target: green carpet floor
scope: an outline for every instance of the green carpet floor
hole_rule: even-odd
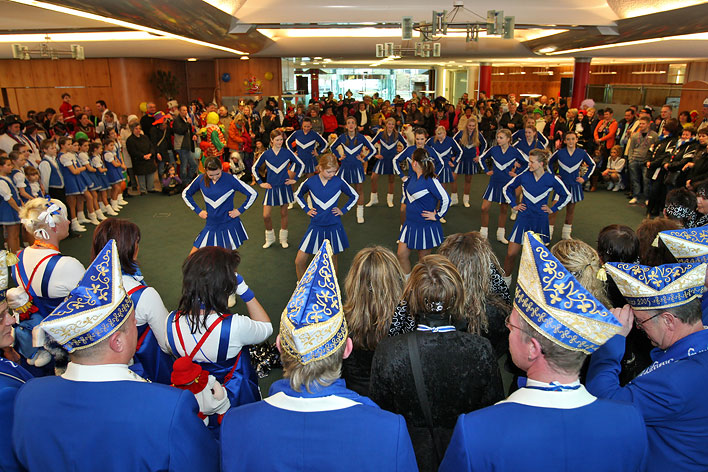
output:
[[[129,203],[120,213],[119,217],[128,219],[139,225],[142,235],[138,259],[147,284],[156,288],[168,309],[176,308],[181,293],[181,265],[191,249],[192,242],[203,226],[203,221],[195,213],[188,209],[179,195],[168,197],[158,193],[129,199]],[[286,250],[275,244],[270,249],[262,249],[264,230],[262,214],[263,189],[256,187],[260,195],[255,204],[241,217],[250,238],[239,250],[242,257],[240,272],[272,319],[274,327],[273,340],[278,331],[280,316],[296,284],[294,260],[301,239],[308,224],[309,217],[297,206],[289,212],[290,247]],[[380,205],[365,210],[366,223],[360,225],[356,223],[355,210],[343,217],[351,247],[339,256],[339,279],[341,288],[352,259],[358,250],[370,245],[382,245],[395,251],[399,227],[399,207],[388,208],[385,203],[385,187],[379,185]],[[620,223],[636,228],[643,218],[644,207],[629,206],[623,192],[608,192],[603,190],[586,194],[586,200],[577,205],[572,235],[594,246],[599,230],[607,224]],[[461,204],[451,208],[446,217],[447,223],[443,225],[445,235],[479,229],[481,196],[486,188],[488,177],[474,176],[471,198],[472,206],[466,209]],[[86,265],[90,262],[90,250],[93,225],[87,225],[88,231],[62,242],[61,249],[63,253],[76,257]],[[502,263],[506,253],[506,247],[492,238],[492,247]],[[495,236],[498,206],[493,205],[490,215],[490,235]],[[554,242],[559,240],[564,214],[561,210],[556,226]],[[261,386],[265,388],[281,374],[274,371]],[[276,236],[280,226],[278,213],[273,215]],[[240,301],[235,310],[245,315],[244,305]],[[365,193],[368,202],[370,183],[367,178]],[[396,203],[400,198],[400,186],[396,185]],[[507,237],[513,226],[513,222],[507,221]],[[196,200],[202,205],[200,194]]]

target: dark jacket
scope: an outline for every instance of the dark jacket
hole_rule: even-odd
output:
[[[523,115],[517,112],[512,116],[509,111],[502,114],[499,124],[500,127],[510,129],[512,133],[519,130],[523,128]],[[513,128],[508,127],[510,123],[514,124]]]
[[[703,149],[698,149],[693,159],[694,166],[685,172],[685,176],[686,180],[690,180],[694,186],[699,182],[708,179],[708,149],[704,147]]]
[[[191,123],[183,119],[180,114],[173,119],[172,131],[175,136],[175,148],[178,150],[185,150],[193,152],[194,151],[193,128]]]
[[[132,134],[126,141],[126,148],[131,158],[133,166],[133,170],[136,175],[148,175],[153,173],[157,170],[156,161],[156,156],[157,150],[149,137],[143,134],[138,137]],[[143,156],[147,154],[151,154],[150,158],[146,160]]]
[[[150,138],[157,152],[161,156],[163,160],[168,160],[168,152],[172,149],[171,130],[168,126],[163,130],[158,126],[154,126],[150,131]]]

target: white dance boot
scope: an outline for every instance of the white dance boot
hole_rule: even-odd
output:
[[[378,196],[378,194],[376,193],[371,193],[370,201],[364,206],[369,207],[370,207],[379,203]]]
[[[116,200],[111,200],[110,203],[110,205],[114,212],[118,213],[121,209],[120,203]]]
[[[78,223],[82,224],[92,222],[87,218],[86,218],[85,214],[83,211],[79,211],[78,213],[77,211],[77,219]]]
[[[357,214],[357,223],[360,224],[364,223],[364,205],[357,205],[356,216]]]
[[[275,242],[275,235],[274,230],[266,230],[265,233],[265,244],[263,245],[263,249],[268,248],[274,244]]]
[[[517,218],[518,211],[513,209],[511,211],[510,220],[515,221]]]
[[[498,228],[497,230],[496,237],[497,241],[498,241],[504,244],[508,244],[509,242],[505,237],[505,229],[503,228]]]
[[[97,217],[96,212],[94,212],[88,214],[88,219],[90,223],[96,225],[97,227],[100,223],[100,222]]]
[[[106,217],[101,209],[99,209],[95,211],[96,218],[100,221],[103,221],[107,219],[107,215]]]
[[[459,204],[458,198],[458,194],[456,193],[452,193],[451,196],[451,201],[450,206],[454,206]]]
[[[75,232],[84,232],[88,230],[84,227],[84,226],[80,224],[76,218],[75,218],[71,220],[71,230]]]
[[[488,227],[481,227],[479,231],[482,237],[487,238],[488,238]]]
[[[572,230],[572,225],[564,224],[563,228],[562,229],[562,239],[570,239],[572,238],[571,234]]]
[[[279,232],[279,241],[281,245],[284,249],[289,247],[288,240],[288,230],[282,228]]]
[[[394,196],[392,193],[388,193],[390,194],[387,194],[387,205],[390,209],[391,208],[394,206],[394,200],[393,202]]]
[[[464,194],[466,195],[463,195],[463,203],[464,207],[469,208],[470,206],[470,197],[468,194]]]

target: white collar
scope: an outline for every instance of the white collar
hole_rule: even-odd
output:
[[[289,396],[283,392],[279,392],[263,400],[273,407],[285,410],[299,412],[316,412],[340,410],[361,404],[350,399],[332,395],[324,397],[305,398]]]
[[[575,381],[567,386],[579,386],[579,388],[572,390],[551,391],[539,390],[531,388],[521,388],[510,395],[507,399],[503,400],[498,403],[516,403],[534,407],[564,409],[570,409],[579,408],[588,405],[596,400],[595,396],[591,395],[579,381]],[[545,388],[550,386],[550,384],[531,379],[527,379],[527,386]]]
[[[147,382],[146,380],[130,370],[126,364],[84,365],[70,362],[65,372],[61,377],[67,380],[87,382],[131,381]]]

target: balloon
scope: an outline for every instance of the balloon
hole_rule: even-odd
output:
[[[230,81],[231,79],[231,77],[229,73],[223,73],[221,77],[221,80],[226,83]]]
[[[141,112],[146,113],[147,109],[147,102],[142,102],[139,104],[139,108]]]
[[[257,86],[260,86],[261,85],[261,81],[259,80],[257,80],[256,83]]]
[[[269,71],[264,74],[265,79],[270,81],[271,80],[275,77],[274,76],[272,72]]]
[[[248,80],[244,80],[243,85],[244,83],[244,86],[248,87],[249,85],[249,84]]]

